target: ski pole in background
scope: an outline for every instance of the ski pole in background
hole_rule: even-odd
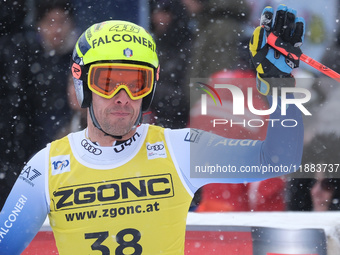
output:
[[[267,43],[272,47],[277,50],[284,55],[288,57],[288,59],[297,60],[299,59],[317,70],[334,79],[339,82],[340,82],[340,74],[328,67],[324,65],[312,58],[304,54],[300,51],[289,52],[284,48],[279,46],[287,43],[283,42],[281,38],[277,36],[273,33],[270,33],[267,38]]]

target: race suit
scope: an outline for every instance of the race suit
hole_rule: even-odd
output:
[[[236,183],[262,180],[294,171],[300,163],[303,143],[303,125],[300,110],[294,105],[290,105],[285,116],[281,116],[279,107],[269,118],[277,120],[269,125],[265,141],[229,139],[196,129],[185,129],[171,130],[145,124],[139,126],[131,138],[123,142],[116,142],[112,147],[102,147],[88,139],[87,129],[71,134],[50,144],[34,156],[23,169],[8,198],[0,215],[0,253],[13,255],[21,253],[37,233],[48,215],[55,239],[59,254],[171,254],[176,255],[184,253],[186,218],[193,195],[197,189],[208,183]],[[283,119],[294,120],[295,125],[288,127],[280,124]],[[259,171],[248,171],[255,165]],[[265,166],[266,171],[260,171]],[[273,169],[281,171],[268,171]]]

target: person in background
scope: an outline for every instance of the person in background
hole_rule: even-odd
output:
[[[162,74],[158,82],[158,88],[155,94],[153,102],[150,109],[152,112],[152,120],[155,124],[170,128],[182,128],[187,126],[189,108],[188,95],[189,81],[185,80],[188,69],[188,62],[190,54],[192,34],[189,28],[189,15],[180,1],[163,0],[161,1],[150,1],[151,15],[151,30],[158,48],[157,48],[160,64],[160,71]]]
[[[30,45],[31,56],[28,58],[32,82],[31,86],[34,86],[35,100],[35,122],[36,130],[39,134],[39,147],[43,147],[49,142],[56,138],[57,133],[71,120],[71,110],[68,103],[67,93],[67,89],[69,69],[69,60],[72,54],[73,46],[79,35],[75,27],[73,17],[73,8],[68,0],[38,1],[36,11],[36,33],[34,39]]]
[[[288,188],[289,193],[288,200],[288,209],[295,211],[317,211],[340,210],[340,184],[338,176],[340,165],[339,155],[340,149],[340,138],[337,134],[331,133],[323,133],[315,136],[309,143],[305,145],[302,160],[302,167],[310,169],[309,173],[315,173],[311,178],[297,178],[290,180]]]
[[[95,23],[99,23],[108,20],[123,20],[132,22],[145,27],[149,28],[150,18],[149,5],[148,0],[137,1],[135,0],[116,0],[112,1],[104,0],[98,0],[94,1],[90,0],[84,0],[80,1],[76,0],[71,0],[73,6],[75,10],[74,15],[76,26],[82,31],[86,30],[90,26]]]
[[[323,211],[336,210],[340,210],[339,191],[340,187],[339,183],[339,179],[325,177],[323,173],[320,172],[315,174],[315,178],[312,182],[312,187],[310,193],[312,201],[312,205],[313,211]]]
[[[3,149],[0,158],[1,170],[0,181],[5,177],[8,188],[12,187],[22,168],[32,155],[52,141],[60,130],[70,119],[71,113],[67,100],[66,86],[69,69],[69,62],[74,44],[78,37],[72,18],[73,9],[68,0],[36,1],[34,10],[29,8],[27,1],[20,0],[15,2],[9,1],[4,2],[1,40],[6,47],[1,48],[1,93],[3,109],[8,109],[1,112],[1,122],[0,126],[1,134],[0,143]],[[28,25],[25,19],[27,14],[35,14],[34,22]],[[0,198],[0,206],[4,202],[9,192],[6,188]]]
[[[216,0],[181,0],[191,13],[191,18],[195,21],[193,38],[190,62],[190,68],[187,74],[188,80],[191,78],[208,77],[217,72],[224,69],[229,70],[242,69],[249,66],[249,61],[243,62],[243,56],[239,55],[239,48],[244,46],[244,42],[251,36],[246,31],[250,10],[248,2],[239,0],[234,1]]]
[[[82,130],[87,127],[86,126],[86,122],[87,114],[86,110],[80,107],[77,101],[75,89],[74,90],[73,78],[71,74],[69,74],[68,84],[67,87],[67,91],[68,103],[71,110],[71,118],[65,128],[64,128],[56,135],[56,139],[59,139],[65,136],[70,133],[75,132]]]
[[[31,54],[27,50],[30,43],[28,36],[31,30],[25,23],[25,17],[29,11],[24,0],[16,1],[2,1],[0,11],[0,92],[0,160],[0,211],[4,203],[23,166],[38,149],[34,146],[37,140],[34,130],[34,111],[33,113],[34,97],[30,87],[31,81],[28,77],[27,66],[28,62],[26,57]]]

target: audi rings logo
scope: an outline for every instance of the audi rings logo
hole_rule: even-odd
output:
[[[164,149],[164,145],[162,144],[148,144],[147,146],[147,150],[159,151]]]
[[[165,147],[163,142],[157,142],[153,144],[147,143],[146,142],[147,155],[149,160],[159,158],[166,158],[167,156]]]
[[[81,142],[81,144],[84,148],[85,149],[91,153],[95,155],[100,155],[102,152],[103,151],[99,148],[97,148],[93,146],[85,139],[84,138]]]

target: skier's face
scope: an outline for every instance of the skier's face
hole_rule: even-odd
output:
[[[109,134],[113,134],[117,136],[124,136],[130,132],[136,121],[138,117],[141,107],[142,99],[132,100],[128,95],[125,90],[120,90],[113,98],[107,99],[92,93],[93,107],[94,113],[101,127],[105,132]]]

